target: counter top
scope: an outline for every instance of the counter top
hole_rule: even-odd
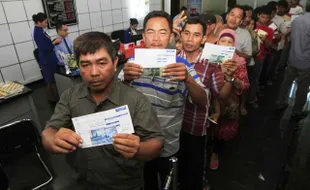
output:
[[[5,104],[3,103],[7,103],[14,100],[18,98],[29,94],[32,93],[32,90],[25,86],[24,87],[22,92],[10,97],[4,99],[0,99],[0,105]]]

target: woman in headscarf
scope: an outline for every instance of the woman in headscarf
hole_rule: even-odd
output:
[[[211,158],[210,164],[210,168],[214,170],[218,168],[219,164],[219,160],[218,155],[221,149],[223,142],[231,139],[235,137],[237,133],[238,129],[239,121],[239,112],[240,98],[243,93],[249,88],[249,83],[246,66],[246,63],[244,59],[235,54],[233,60],[237,62],[237,68],[232,76],[225,75],[225,82],[228,82],[232,84],[232,90],[228,98],[224,100],[220,100],[221,106],[221,114],[218,125],[217,131],[215,137],[213,151]],[[216,44],[224,46],[236,46],[236,31],[229,29],[223,29],[219,35],[218,43]],[[224,68],[226,69],[226,73],[229,72],[229,68]]]

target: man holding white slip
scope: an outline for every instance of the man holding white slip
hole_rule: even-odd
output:
[[[145,160],[150,160],[158,156],[162,148],[163,140],[163,135],[156,114],[148,100],[140,93],[128,86],[114,80],[118,60],[116,56],[116,51],[109,36],[100,32],[90,32],[82,35],[77,38],[74,43],[74,51],[80,68],[80,72],[84,82],[74,86],[63,93],[50,120],[47,122],[46,127],[42,134],[43,146],[48,150],[55,153],[68,154],[70,163],[74,168],[78,174],[78,186],[83,190],[87,189],[94,190],[98,189],[111,190],[143,190],[143,168]],[[121,119],[122,116],[128,115],[129,112],[132,123],[128,123],[128,120]],[[132,127],[134,130],[134,134],[129,133],[125,134],[121,132],[131,131]],[[63,189],[76,189],[76,186],[72,187],[70,186]],[[98,114],[105,114],[104,117],[98,117]],[[90,134],[91,138],[86,138]],[[92,121],[93,125],[89,125]]]
[[[144,94],[152,104],[157,114],[160,124],[164,131],[165,139],[164,149],[161,154],[160,157],[146,163],[145,172],[145,189],[150,190],[159,190],[157,177],[159,172],[162,187],[169,172],[169,159],[177,153],[179,149],[179,137],[183,119],[183,115],[185,100],[188,98],[196,104],[203,105],[209,104],[209,99],[210,93],[208,89],[205,89],[194,69],[186,60],[179,57],[175,57],[174,62],[167,65],[162,69],[162,77],[148,77],[142,76],[144,67],[148,63],[140,63],[136,61],[141,58],[135,57],[134,59],[130,59],[125,65],[123,71],[123,78],[121,72],[120,76],[125,82]],[[143,27],[144,29],[143,36],[145,43],[146,49],[156,49],[154,51],[159,57],[158,49],[166,49],[173,37],[172,28],[172,22],[170,16],[166,12],[160,11],[152,11],[145,17]],[[173,54],[167,50],[166,52],[169,56]]]

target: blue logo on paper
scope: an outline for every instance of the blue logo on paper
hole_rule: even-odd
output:
[[[125,110],[126,110],[126,106],[124,106],[122,107],[116,108],[115,111],[118,112]]]

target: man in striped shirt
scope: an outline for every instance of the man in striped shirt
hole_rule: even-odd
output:
[[[205,146],[209,105],[196,105],[188,101],[186,101],[184,113],[183,125],[181,133],[179,159],[180,157],[180,179],[182,190],[199,190],[203,189],[203,176],[204,160]],[[183,51],[178,55],[191,63],[204,85],[210,89],[212,93],[212,101],[217,101],[218,98],[223,99],[228,97],[232,88],[232,84],[228,82],[224,84],[224,75],[229,76],[236,70],[237,64],[232,61],[228,61],[221,65],[224,69],[224,74],[220,67],[215,63],[209,63],[208,60],[201,58],[202,52],[201,44],[202,46],[206,39],[206,24],[203,20],[196,18],[198,19],[189,19],[185,24],[182,30],[181,35],[183,46]],[[209,14],[208,17],[212,17],[216,20],[215,16]]]
[[[134,63],[134,59],[130,59],[125,65],[123,69],[123,78],[124,82],[129,84],[134,88],[143,93],[149,100],[152,104],[157,114],[160,124],[163,129],[165,136],[164,148],[159,158],[146,163],[145,170],[145,189],[150,190],[159,190],[157,177],[159,172],[162,188],[169,171],[169,159],[177,153],[179,149],[179,137],[183,119],[184,104],[187,96],[191,102],[201,105],[208,105],[210,93],[208,89],[205,89],[194,69],[186,60],[179,57],[176,57],[176,63],[167,65],[162,72],[165,78],[159,77],[143,77],[141,76],[143,69],[140,65]],[[169,43],[173,39],[172,26],[172,21],[170,17],[166,12],[160,11],[153,11],[146,16],[143,23],[144,29],[143,36],[146,48],[161,49],[167,48]]]

